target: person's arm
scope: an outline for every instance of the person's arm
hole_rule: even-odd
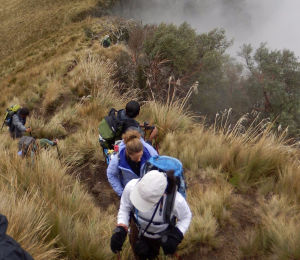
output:
[[[151,141],[151,143],[156,136],[157,136],[158,132],[158,130],[156,126],[154,126],[153,131],[152,129],[151,133],[149,137],[149,141]]]
[[[40,146],[43,147],[47,147],[47,145],[53,146],[57,144],[56,143],[50,140],[45,138],[41,138],[40,140],[39,138]]]
[[[118,213],[118,217],[117,226],[115,229],[111,238],[110,246],[113,253],[117,253],[121,251],[124,243],[125,242],[128,231],[129,223],[130,213],[133,207],[130,200],[130,193],[133,186],[132,184],[136,184],[136,180],[131,180],[126,186],[122,195],[120,204],[120,208]]]
[[[121,196],[123,192],[124,187],[123,189],[120,179],[120,171],[118,165],[119,167],[119,157],[116,153],[115,155],[112,155],[107,170],[107,177],[109,182],[113,189],[118,195],[119,196]]]
[[[13,114],[12,120],[12,124],[21,132],[25,132],[27,129],[22,123],[19,119],[18,115],[16,113],[14,116]]]
[[[132,212],[133,206],[130,200],[130,194],[133,187],[136,184],[137,180],[135,179],[127,183],[121,197],[120,206],[118,214],[117,222],[118,226],[123,226],[128,228],[129,224],[130,214],[131,210]]]
[[[178,191],[176,195],[173,211],[172,213],[177,217],[177,221],[176,226],[174,226],[170,225],[166,233],[162,235],[161,240],[161,245],[165,255],[173,255],[176,251],[179,244],[180,244],[184,237],[184,235],[188,228],[190,224],[192,215],[188,205],[186,201]]]
[[[184,235],[186,231],[187,231],[190,224],[192,218],[192,214],[188,205],[186,201],[183,197],[179,192],[177,192],[174,207],[174,214],[177,218],[177,221],[176,226],[182,233]]]

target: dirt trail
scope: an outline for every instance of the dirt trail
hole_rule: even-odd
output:
[[[113,190],[108,182],[106,174],[106,170],[107,166],[105,162],[101,161],[94,165],[88,164],[83,166],[79,169],[77,169],[77,175],[81,181],[84,183],[87,188],[87,190],[93,197],[95,201],[96,205],[105,210],[109,205],[114,204],[118,207],[119,205],[119,198]]]

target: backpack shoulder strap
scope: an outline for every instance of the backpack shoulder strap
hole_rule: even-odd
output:
[[[151,218],[143,232],[142,231],[142,230],[139,224],[138,223],[138,219],[136,219],[136,222],[139,229],[139,239],[141,236],[145,236],[144,235],[147,231],[149,227],[152,223],[155,215],[157,211],[159,206],[161,203],[163,199],[163,196],[156,205],[156,206]],[[135,208],[134,207],[136,215],[138,216],[138,210]]]
[[[175,218],[171,219],[171,215],[173,210],[176,197],[177,190],[177,186],[175,184],[172,191],[172,192],[167,194],[165,202],[164,213],[164,222],[169,224],[170,225],[175,225],[176,220]]]
[[[108,114],[108,116],[115,115],[117,111],[115,108],[111,108]]]

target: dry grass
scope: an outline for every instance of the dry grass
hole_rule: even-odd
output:
[[[255,185],[265,181],[270,177],[278,179],[284,165],[288,165],[293,162],[298,155],[297,150],[285,144],[276,137],[276,135],[271,133],[268,127],[264,132],[257,134],[260,136],[253,136],[253,131],[248,131],[242,135],[230,134],[221,131],[213,133],[210,129],[206,130],[202,125],[197,125],[193,130],[184,133],[168,134],[161,146],[162,153],[168,153],[180,159],[188,169],[194,170],[203,167],[211,166],[215,168],[219,168],[231,178],[233,184],[238,185],[242,188],[243,185],[250,187],[249,185]]]
[[[288,197],[290,201],[292,201],[298,205],[299,205],[300,201],[300,193],[299,189],[300,181],[300,168],[299,163],[292,163],[294,164],[289,164],[284,167],[280,170],[279,179],[275,186],[275,192],[279,194],[283,194]]]
[[[65,0],[61,1],[42,1],[36,0],[29,2],[25,2],[18,0],[1,0],[1,6],[3,6],[0,13],[1,24],[0,28],[1,34],[1,50],[0,55],[1,59],[10,55],[17,55],[20,53],[27,55],[32,55],[35,53],[26,53],[26,47],[42,38],[46,38],[53,33],[64,28],[66,25],[70,24],[75,17],[80,13],[92,7],[96,6],[97,1],[93,0],[84,1],[80,0],[72,1]]]
[[[162,102],[154,99],[151,101],[146,102],[142,109],[140,117],[150,122],[155,124],[159,130],[159,140],[163,139],[167,133],[172,133],[180,131],[184,132],[190,128],[193,124],[194,120],[193,114],[186,111],[186,105],[190,96],[192,93],[192,88],[184,98],[176,98],[176,89],[170,95],[170,89],[169,89],[167,98],[166,102]]]
[[[290,204],[290,199],[285,197],[274,196],[269,202],[262,201],[260,209],[257,210],[262,219],[261,224],[257,226],[256,230],[248,231],[247,238],[244,242],[244,244],[241,249],[244,257],[255,257],[259,256],[265,259],[299,259],[300,255],[299,245],[300,241],[299,231],[299,220],[300,214],[299,207]]]
[[[64,155],[64,162],[73,167],[79,167],[89,163],[96,162],[103,159],[103,155],[97,138],[97,128],[95,129],[90,128],[85,131],[80,131],[73,135],[68,137],[65,141],[60,144],[60,146]]]
[[[70,90],[66,88],[65,89],[61,82],[57,80],[53,80],[49,85],[46,90],[46,91],[42,104],[42,110],[44,114],[51,113],[53,113],[57,108],[63,101],[63,96],[67,94],[68,90],[69,92]]]
[[[39,199],[37,193],[33,194],[26,193],[20,196],[15,190],[3,186],[0,193],[1,197],[0,202],[1,214],[3,214],[9,219],[9,224],[7,233],[14,238],[32,255],[34,259],[40,260],[53,259],[58,259],[61,252],[59,249],[54,248],[54,245],[57,241],[57,237],[52,240],[48,239],[51,228],[49,221],[48,222],[49,215],[45,209],[48,207],[44,200]]]
[[[26,238],[24,234],[28,234],[33,237],[28,243],[26,247],[30,249],[30,244],[32,248],[29,252],[36,252],[41,255],[48,253],[54,256],[55,252],[53,245],[55,240],[55,244],[61,252],[69,258],[88,259],[109,259],[112,255],[106,241],[110,236],[106,224],[113,225],[112,219],[105,212],[101,212],[94,205],[89,195],[81,189],[81,185],[66,173],[67,168],[61,166],[60,162],[53,156],[54,150],[49,153],[45,151],[41,153],[38,159],[32,164],[30,161],[22,160],[16,155],[14,144],[11,144],[11,149],[5,151],[2,149],[1,155],[2,159],[0,165],[1,170],[0,183],[1,190],[6,191],[9,195],[12,191],[16,191],[14,198],[18,206],[10,207],[14,204],[2,204],[6,207],[3,212],[11,212],[11,215],[26,215],[27,225],[22,224],[16,220],[14,229],[21,232],[14,231],[15,240],[22,241]],[[25,199],[36,203],[36,208],[31,211],[25,207],[23,203]],[[34,214],[38,213],[33,219],[28,213]],[[43,238],[38,239],[41,234]],[[24,192],[28,195],[24,197]],[[5,139],[2,135],[1,139]]]
[[[88,95],[92,95],[92,97],[97,97],[104,89],[109,91],[109,89],[113,89],[114,85],[111,79],[114,70],[115,64],[109,61],[104,61],[94,54],[90,53],[86,53],[81,56],[77,62],[78,64],[73,71],[70,72],[69,77],[72,78],[71,87],[72,91],[78,93],[78,96]]]
[[[188,178],[194,182],[189,184],[189,191],[187,195],[187,199],[193,214],[192,223],[180,247],[180,254],[186,255],[195,251],[195,249],[202,246],[210,250],[218,248],[221,241],[219,235],[219,231],[225,224],[230,222],[231,213],[230,212],[230,208],[233,190],[230,184],[226,183],[218,172],[210,168],[206,172],[202,171],[200,175],[194,174]],[[188,172],[187,174],[192,174],[192,172]]]
[[[27,124],[32,128],[32,136],[36,138],[48,138],[46,139],[60,138],[64,137],[68,134],[66,130],[61,123],[57,120],[57,116],[51,120],[47,122],[41,117],[37,117],[36,115],[32,115],[29,119]]]

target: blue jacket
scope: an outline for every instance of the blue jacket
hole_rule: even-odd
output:
[[[130,180],[140,178],[132,170],[129,165],[126,159],[126,149],[124,142],[122,141],[119,147],[119,153],[111,156],[110,162],[107,169],[107,177],[109,182],[116,193],[120,196],[122,195],[125,186]],[[144,152],[141,161],[141,169],[147,160],[153,156],[158,155],[155,149],[141,138],[142,143],[144,148]]]

